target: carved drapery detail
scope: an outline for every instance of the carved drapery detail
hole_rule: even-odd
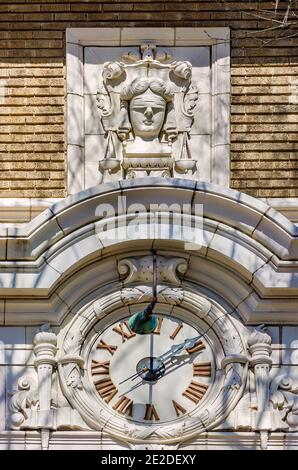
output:
[[[64,369],[64,373],[66,378],[67,385],[73,389],[82,390],[81,369],[84,365],[84,360],[79,354],[84,338],[80,331],[74,331],[69,333],[66,337],[63,346],[63,351],[64,353],[60,359],[59,362]]]
[[[196,162],[191,157],[188,143],[190,130],[193,123],[194,112],[198,98],[198,90],[192,83],[192,64],[188,61],[175,61],[167,51],[159,48],[152,44],[142,44],[139,50],[135,49],[122,55],[122,61],[106,62],[103,66],[103,71],[97,95],[98,106],[103,127],[106,133],[106,144],[105,155],[99,162],[99,169],[102,173],[104,181],[109,179],[109,175],[122,171],[125,178],[134,178],[140,176],[153,175],[170,177],[175,174],[182,175],[191,175],[196,167]],[[172,142],[176,142],[174,149]]]

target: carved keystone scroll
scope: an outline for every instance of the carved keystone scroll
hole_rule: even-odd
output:
[[[130,258],[122,259],[118,264],[118,269],[120,276],[122,276],[124,280],[124,284],[135,282],[139,282],[152,283],[153,275],[153,263],[152,256],[145,256],[138,258]],[[180,285],[181,282],[178,276],[183,277],[187,270],[188,265],[185,259],[176,257],[171,257],[157,256],[157,282],[170,282],[171,284]]]

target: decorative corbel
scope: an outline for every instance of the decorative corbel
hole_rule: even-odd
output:
[[[264,330],[264,326],[263,324],[251,333],[248,339],[248,344],[250,355],[251,353],[250,365],[253,369],[255,377],[256,397],[257,400],[255,417],[254,428],[260,432],[261,448],[263,450],[267,450],[268,434],[272,427],[270,408],[269,400],[270,400],[269,375],[272,363],[270,356],[272,351],[271,344],[271,338]]]

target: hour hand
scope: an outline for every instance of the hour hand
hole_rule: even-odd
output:
[[[167,351],[157,358],[160,361],[164,361],[170,359],[170,358],[179,354],[183,351],[187,349],[193,348],[201,337],[203,335],[200,335],[193,338],[189,338],[187,339],[182,343],[175,345],[171,346],[171,348]]]

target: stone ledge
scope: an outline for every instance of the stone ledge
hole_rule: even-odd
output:
[[[51,434],[49,446],[50,450],[119,450],[128,450],[128,446],[120,442],[114,441],[103,433],[88,431],[56,431]],[[210,450],[214,449],[233,450],[251,450],[260,448],[260,434],[257,432],[239,432],[213,431],[200,435],[195,441],[179,447],[182,451],[187,450]],[[35,431],[2,431],[0,434],[0,450],[5,450],[9,449],[18,450],[41,450],[40,432]],[[298,432],[292,433],[275,432],[270,434],[268,442],[268,450],[298,450]]]

